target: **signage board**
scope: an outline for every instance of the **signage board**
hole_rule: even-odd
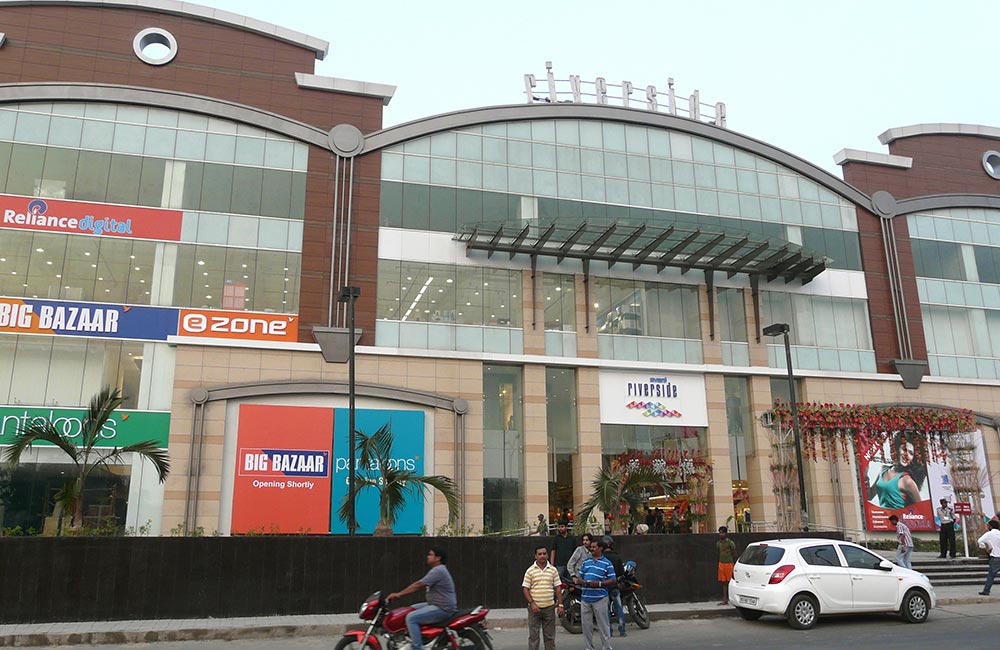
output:
[[[301,533],[324,534],[330,530],[330,483],[331,433],[333,426],[333,410],[326,408],[241,404],[239,410],[239,418],[231,529],[233,533]]]
[[[0,194],[0,227],[8,229],[63,233],[101,237],[171,241],[180,241],[183,213],[177,210],[91,203],[65,200]]]
[[[258,313],[242,311],[229,311],[181,309],[177,330],[179,336],[282,342],[296,342],[298,338],[298,317],[290,314]]]
[[[152,440],[162,448],[168,448],[170,413],[121,409],[114,412],[102,429],[96,447],[121,447],[140,442]],[[33,422],[50,421],[63,437],[76,444],[80,444],[83,424],[87,416],[87,409],[68,409],[10,406],[2,406],[0,410],[0,445],[14,444],[18,432]],[[39,445],[49,446],[40,441]]]
[[[954,505],[954,510],[956,514],[961,515],[971,515],[972,511],[971,502],[955,502]]]
[[[697,374],[601,370],[599,381],[601,422],[609,424],[630,424],[660,426],[708,426],[707,408],[704,377]]]
[[[61,335],[87,337],[163,341],[176,332],[178,312],[177,308],[59,301],[19,298],[0,298],[0,333]]]
[[[390,461],[401,468],[422,476],[424,472],[424,415],[423,411],[401,410],[356,409],[355,429],[369,435],[373,434],[383,426],[390,425],[392,433],[392,457]],[[349,409],[336,409],[334,436],[334,481],[331,504],[332,516],[331,533],[348,533],[345,523],[338,518],[337,511],[348,493],[349,463]],[[426,493],[418,486],[416,491],[407,493],[406,500],[397,517],[393,530],[395,534],[422,534],[424,522],[424,497]],[[355,508],[359,534],[371,534],[379,520],[379,492],[371,487],[359,490]],[[358,466],[356,472],[374,480],[380,480],[381,474],[380,468]]]
[[[193,337],[276,342],[296,342],[298,338],[298,315],[242,311],[226,311],[140,305],[127,305],[0,297],[0,333],[23,334],[37,334],[156,341],[166,341],[168,337],[176,335]]]

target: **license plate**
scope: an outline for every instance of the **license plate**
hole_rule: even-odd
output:
[[[739,596],[738,600],[741,605],[745,605],[754,606],[758,603],[758,597]]]

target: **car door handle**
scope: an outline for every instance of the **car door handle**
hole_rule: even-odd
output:
[[[852,576],[852,580],[856,581],[860,581],[863,580],[863,577],[857,576]]]
[[[810,579],[821,579],[821,576],[817,574],[812,574],[807,576]]]

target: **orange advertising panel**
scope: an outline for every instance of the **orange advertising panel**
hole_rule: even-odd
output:
[[[330,530],[330,514],[331,475],[330,466],[334,410],[329,408],[243,404],[240,409],[231,529],[233,533],[301,533],[328,534]]]
[[[201,310],[197,309],[181,309],[177,335],[184,336],[280,342],[298,342],[298,317],[290,314],[282,314],[236,311]]]

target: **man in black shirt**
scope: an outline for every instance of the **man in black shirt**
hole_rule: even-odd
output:
[[[569,535],[568,523],[565,519],[559,521],[557,533],[553,539],[550,551],[550,561],[557,569],[561,577],[566,577],[566,567],[571,557],[579,544],[575,536]]]

